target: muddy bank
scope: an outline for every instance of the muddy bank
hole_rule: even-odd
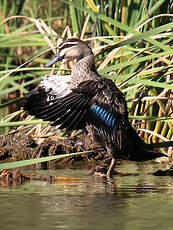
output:
[[[101,148],[96,144],[86,140],[83,135],[65,138],[55,136],[47,138],[42,138],[41,142],[40,144],[40,139],[31,137],[33,136],[21,135],[15,135],[12,134],[8,135],[4,135],[0,136],[0,163],[24,160],[43,157],[63,154],[72,153],[91,150],[96,150]],[[35,167],[44,169],[51,168],[61,168],[69,166],[71,167],[75,166],[81,166],[87,164],[95,164],[97,161],[98,165],[100,161],[107,163],[109,163],[109,159],[105,151],[100,151],[93,153],[85,154],[78,156],[61,159],[52,161],[48,163],[41,163],[43,164],[32,166]]]

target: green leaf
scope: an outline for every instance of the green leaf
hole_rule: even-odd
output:
[[[7,163],[0,164],[0,170],[4,169],[8,169],[22,167],[26,166],[40,163],[49,161],[53,160],[60,159],[68,157],[77,156],[77,155],[86,154],[91,152],[95,152],[99,150],[92,150],[90,151],[78,152],[69,154],[65,154],[53,156],[45,157],[34,159],[20,161]]]
[[[12,122],[8,122],[4,121],[0,122],[0,127],[14,127],[19,126],[32,125],[43,124],[47,124],[52,123],[48,121],[44,121],[40,119],[37,120],[23,121]]]
[[[165,51],[173,51],[171,48],[149,37],[155,35],[162,32],[173,28],[173,22],[169,23],[146,32],[142,33],[136,31],[132,28],[126,25],[121,23],[116,20],[106,16],[100,13],[96,13],[91,10],[76,4],[71,1],[65,0],[60,0],[63,2],[73,6],[78,9],[88,13],[103,21],[113,25],[118,28],[127,32],[134,35],[132,38],[129,38],[113,46],[114,48],[117,47],[123,46],[128,44],[138,42],[138,41],[143,39]]]
[[[130,78],[129,83],[137,84],[141,84],[150,86],[162,88],[169,89],[173,89],[173,85],[171,85],[167,83],[161,82],[163,83],[149,80],[144,80],[137,78],[133,79],[131,79]]]

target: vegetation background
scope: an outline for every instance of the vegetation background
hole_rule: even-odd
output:
[[[154,143],[165,142],[162,147],[161,151],[172,155],[172,149],[173,133],[173,128],[172,124],[173,120],[173,65],[172,61],[173,47],[173,4],[171,0],[76,0],[72,1],[70,0],[0,0],[0,7],[0,117],[0,133],[3,135],[10,132],[18,133],[23,131],[27,134],[43,135],[64,135],[61,131],[54,130],[42,121],[26,115],[19,107],[17,103],[23,95],[36,86],[44,75],[63,73],[69,73],[73,63],[57,65],[54,69],[44,67],[52,55],[52,51],[56,53],[56,47],[62,38],[77,37],[89,42],[96,56],[96,65],[99,72],[102,76],[113,80],[125,94],[128,104],[129,114],[129,118],[136,129],[145,142],[150,143]]]

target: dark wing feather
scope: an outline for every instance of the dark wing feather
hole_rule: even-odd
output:
[[[99,106],[109,113],[103,112],[102,113],[102,114],[108,117],[112,116],[115,120],[115,122],[110,126],[106,123],[108,122],[103,122],[104,119],[100,119],[101,116],[95,115],[92,110],[89,117],[89,123],[93,126],[101,133],[105,143],[108,147],[111,142],[111,147],[112,149],[114,145],[115,147],[115,152],[126,147],[127,143],[127,139],[128,119],[128,114],[126,101],[123,94],[115,85],[111,80],[107,79],[103,79],[97,87],[98,87],[97,93],[94,96],[92,100],[92,104],[95,104]]]
[[[126,102],[123,95],[111,80],[106,79],[102,79],[99,81],[85,81],[79,84],[77,88],[73,89],[71,93],[62,98],[57,99],[47,102],[45,99],[40,101],[40,97],[39,93],[32,93],[27,99],[29,106],[27,104],[23,107],[30,112],[30,114],[34,115],[38,118],[45,120],[53,121],[53,125],[60,125],[60,128],[65,128],[69,130],[78,129],[84,128],[87,124],[92,126],[96,128],[99,132],[105,135],[110,136],[118,142],[123,142],[123,135],[124,129],[123,125],[127,119],[127,111]],[[102,112],[96,113],[92,106],[98,106]],[[39,99],[41,104],[39,106]]]
[[[80,104],[83,98],[82,98],[77,95],[73,95],[73,99],[71,94],[70,94],[66,96],[67,97],[61,99],[57,99],[53,101],[49,105],[42,108],[43,111],[37,113],[37,117],[38,116],[44,120],[55,121],[61,117],[62,116],[70,112],[69,109],[73,110],[74,109],[78,106],[79,102]]]
[[[74,100],[72,100],[71,95],[66,95],[68,96],[64,97],[62,101],[61,101],[63,106],[56,109],[55,113],[57,116],[57,118],[53,124],[53,125],[57,125],[59,124],[61,125],[60,128],[66,128],[69,130],[84,128],[86,125],[86,121],[81,119],[85,116],[86,111],[85,107],[88,102],[88,99],[85,98],[80,95],[79,94],[77,98],[74,93]],[[63,114],[62,114],[62,110],[63,112],[65,107],[66,112]],[[60,113],[63,116],[59,116]],[[69,101],[70,99],[70,103],[68,103]]]

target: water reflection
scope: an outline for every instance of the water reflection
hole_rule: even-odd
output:
[[[0,202],[1,204],[0,215],[2,230],[19,229],[17,230],[34,229],[40,230],[49,229],[79,229],[83,230],[88,229],[100,230],[105,229],[148,229],[172,229],[172,215],[173,187],[172,178],[168,177],[156,177],[147,173],[155,170],[155,166],[142,164],[138,165],[129,164],[119,166],[119,171],[130,172],[138,172],[140,176],[134,176],[116,177],[115,181],[115,185],[108,184],[99,178],[94,178],[90,176],[86,176],[84,171],[76,171],[72,170],[48,172],[54,175],[59,174],[65,176],[82,177],[85,181],[66,182],[54,184],[49,184],[45,182],[32,182],[19,187],[12,187],[10,188],[0,187]]]

